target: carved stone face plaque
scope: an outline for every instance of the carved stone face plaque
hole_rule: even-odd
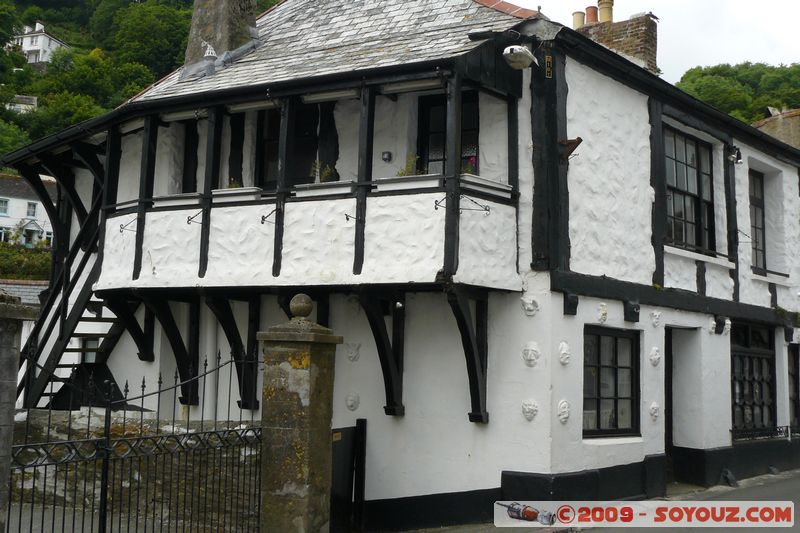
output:
[[[649,358],[651,365],[655,367],[660,363],[661,357],[660,351],[658,347],[653,347],[651,350]]]
[[[360,351],[361,343],[345,343],[343,346],[348,359],[352,362],[358,361],[360,357]]]
[[[570,416],[570,403],[566,400],[561,400],[558,404],[557,415],[558,419],[562,424],[566,424]]]
[[[716,332],[716,320],[713,316],[709,318],[708,333],[713,336]]]
[[[541,356],[541,352],[538,343],[533,341],[527,343],[524,347],[522,351],[522,357],[526,365],[530,367],[536,367]]]
[[[653,311],[650,313],[651,323],[654,328],[658,328],[660,326],[661,318],[661,312],[657,311]]]
[[[538,302],[529,296],[522,296],[521,301],[523,310],[526,316],[531,317],[535,316],[539,310]]]
[[[569,345],[566,341],[562,341],[559,345],[559,362],[563,365],[569,364],[571,357],[571,351]]]
[[[660,412],[660,407],[658,403],[657,402],[653,402],[650,406],[649,411],[650,415],[653,420],[657,420],[659,416]]]
[[[345,398],[345,403],[348,410],[353,411],[358,410],[360,403],[360,397],[358,393],[349,393]]]
[[[601,303],[598,307],[598,314],[597,319],[600,324],[606,323],[608,319],[608,307],[606,303]]]
[[[724,335],[727,336],[730,334],[731,328],[731,320],[727,317],[725,320],[723,332]]]
[[[522,402],[522,413],[526,420],[532,421],[538,413],[538,404],[535,400],[531,399],[527,399]]]

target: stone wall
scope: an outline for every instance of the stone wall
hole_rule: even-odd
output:
[[[36,305],[40,305],[39,294],[49,286],[49,281],[31,280],[4,280],[0,279],[0,288],[13,296],[19,297],[22,304]]]
[[[658,73],[657,58],[657,21],[650,15],[641,15],[626,21],[598,23],[585,26],[577,31],[597,42],[634,61],[653,73]]]
[[[770,135],[796,148],[800,149],[800,109],[795,109],[768,118],[753,124],[753,126]]]

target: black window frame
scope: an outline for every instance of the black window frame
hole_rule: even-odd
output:
[[[290,141],[287,165],[287,189],[299,185],[316,183],[315,164],[318,160],[319,146],[320,104],[313,104],[297,104],[294,119],[293,137]],[[255,177],[255,185],[270,194],[276,192],[278,184],[279,139],[282,116],[279,107],[259,111],[257,122],[258,130]]]
[[[432,174],[443,175],[446,164],[447,122],[446,118],[447,102],[445,94],[424,95],[419,98],[419,118],[417,142],[417,172],[422,175]],[[474,90],[467,90],[462,93],[462,121],[461,172],[465,174],[465,162],[473,166],[474,174],[479,176],[480,162],[479,146],[480,128],[480,109],[478,92]],[[432,158],[430,154],[431,139],[433,135],[441,136],[442,147],[441,156]],[[441,117],[437,128],[431,128],[431,115],[436,109]],[[432,163],[441,165],[441,172],[429,170]],[[463,140],[474,137],[474,149],[470,148],[470,143]],[[469,161],[474,158],[474,164]]]
[[[664,167],[667,195],[666,244],[706,255],[717,256],[716,243],[713,146],[674,127],[664,125]],[[694,165],[688,160],[686,148],[690,145],[694,148],[695,157]],[[679,160],[678,139],[683,141],[683,160]],[[693,225],[692,238],[694,242],[689,241],[685,226]],[[678,169],[684,167],[686,186],[681,188],[681,173]],[[704,171],[703,153],[705,153],[708,172]],[[681,238],[676,240],[677,228],[680,228]],[[673,143],[671,151],[668,143],[671,137]],[[704,184],[704,177],[707,177],[707,184]],[[679,212],[678,204],[683,204]],[[694,182],[694,191],[690,186]],[[693,171],[694,179],[690,178]]]
[[[754,272],[763,275],[767,275],[766,246],[766,227],[765,194],[765,174],[753,169],[749,169],[748,174],[748,186],[750,206],[751,267]],[[759,252],[761,259],[759,262]]]
[[[639,330],[628,330],[586,325],[584,329],[584,362],[582,420],[583,438],[622,437],[641,437],[640,420],[640,412],[641,390],[640,378],[641,336]],[[614,422],[615,428],[601,428],[601,403],[603,401],[614,400]],[[613,396],[603,396],[601,388],[601,374],[603,368],[613,368],[614,390]],[[631,428],[619,428],[619,400],[630,401],[631,405]],[[620,366],[618,361],[619,339],[626,339],[630,341],[631,349],[631,361],[629,366]],[[604,365],[602,357],[602,337],[610,337],[614,339],[613,365]],[[630,370],[631,378],[630,386],[631,390],[630,396],[619,396],[619,370]],[[597,339],[597,364],[587,364],[587,340],[590,336]],[[586,429],[586,406],[589,401],[595,402],[595,428]],[[594,369],[597,373],[591,377],[595,380],[596,396],[586,396],[586,381],[590,376],[589,372]]]
[[[742,440],[761,437],[780,436],[777,424],[777,392],[775,336],[773,328],[767,325],[736,322],[731,326],[731,430],[734,440]],[[770,424],[763,424],[763,413],[760,420],[756,421],[756,407],[762,414],[767,407],[770,414]],[[755,331],[766,332],[766,342],[756,342]],[[750,410],[751,423],[745,423],[748,406]],[[741,410],[741,423],[737,423],[737,407]],[[769,395],[764,393],[764,385],[769,386]],[[769,371],[765,374],[765,361],[769,366]],[[737,391],[737,381],[740,385]]]

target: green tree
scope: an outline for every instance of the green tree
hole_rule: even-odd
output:
[[[0,42],[5,43],[9,43],[16,33],[15,28],[20,27],[20,20],[17,14],[16,8],[13,4],[4,0],[0,2]]]
[[[118,13],[115,19],[118,29],[113,40],[116,57],[121,62],[145,64],[158,79],[173,70],[180,64],[177,59],[188,34],[191,22],[191,10],[175,8],[160,4],[153,0],[147,2],[132,4]]]
[[[113,46],[113,38],[118,29],[115,22],[115,17],[117,13],[123,10],[131,4],[132,0],[101,0],[93,11],[89,23],[89,29],[91,34],[97,45],[106,48]]]
[[[7,121],[0,119],[0,155],[4,155],[13,151],[31,142],[27,133],[16,125]]]
[[[96,104],[90,96],[64,92],[48,96],[40,101],[40,107],[35,111],[18,116],[19,123],[23,125],[32,139],[37,139],[56,132],[75,124],[102,114],[105,110]]]

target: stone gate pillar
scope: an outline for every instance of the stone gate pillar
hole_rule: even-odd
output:
[[[287,323],[257,334],[265,359],[262,411],[262,472],[261,533],[298,532],[308,533],[327,532],[329,528],[332,461],[331,428],[335,346],[343,341],[330,330],[308,320],[314,305],[308,296],[301,294],[291,300],[290,307],[293,318]]]
[[[5,531],[6,527],[7,507],[9,503],[9,481],[13,436],[17,381],[19,366],[21,325],[23,320],[33,320],[37,318],[35,309],[31,307],[22,305],[20,298],[12,296],[0,289],[0,531]]]

